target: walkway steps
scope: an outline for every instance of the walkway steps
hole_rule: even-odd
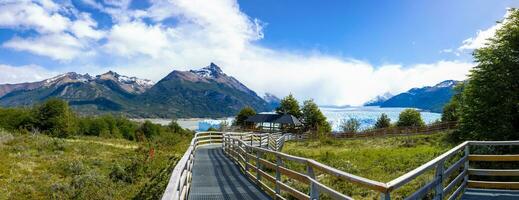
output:
[[[232,162],[224,153],[220,145],[209,145],[198,148],[195,153],[191,190],[189,196],[188,200],[266,200],[271,198],[246,177],[240,170],[237,165]]]
[[[485,189],[477,189],[467,188],[461,199],[462,200],[518,200],[519,198],[519,190],[507,190]]]

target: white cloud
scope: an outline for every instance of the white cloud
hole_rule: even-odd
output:
[[[458,47],[458,51],[473,50],[486,46],[488,42],[488,39],[493,38],[497,30],[501,28],[503,23],[505,22],[509,15],[509,11],[507,11],[504,16],[503,18],[503,22],[499,23],[496,24],[487,29],[483,30],[479,30],[475,36],[467,39],[462,42],[462,46]]]
[[[143,23],[135,21],[136,22],[124,23],[113,26],[107,38],[108,42],[104,47],[109,51],[124,56],[132,56],[138,54],[144,54],[152,57],[157,58],[162,50],[168,45],[167,33],[158,26],[150,26]]]
[[[15,83],[30,82],[39,81],[57,74],[56,72],[51,72],[40,66],[36,65],[13,66],[0,64],[0,71],[3,73],[0,73],[0,84],[9,83]]]
[[[234,76],[258,93],[271,92],[280,97],[292,92],[300,99],[314,98],[319,104],[348,104],[359,105],[373,97],[388,91],[393,93],[405,91],[412,87],[431,85],[447,79],[463,79],[473,64],[454,61],[440,61],[433,63],[406,66],[398,65],[374,66],[367,62],[354,59],[348,59],[316,53],[306,53],[276,50],[259,45],[254,42],[263,38],[262,23],[257,19],[252,19],[240,11],[236,0],[151,0],[152,6],[145,10],[128,10],[128,1],[117,1],[100,3],[92,0],[83,0],[90,5],[111,15],[115,25],[108,30],[98,30],[96,22],[86,15],[75,20],[71,20],[62,32],[50,34],[42,34],[36,38],[15,38],[5,43],[4,47],[27,51],[59,60],[72,60],[88,51],[100,58],[109,61],[110,65],[106,67],[124,74],[157,80],[163,77],[174,68],[183,70],[207,65],[211,62],[216,62],[229,74]],[[165,25],[163,20],[175,18],[175,25]],[[107,40],[102,45],[90,40]],[[151,24],[143,23],[149,18],[156,23]],[[96,63],[80,63],[83,65],[96,66]]]
[[[83,52],[84,46],[79,40],[69,34],[65,33],[60,34],[56,34],[44,35],[38,37],[32,38],[24,38],[16,37],[4,43],[3,47],[11,48],[20,51],[27,51],[39,55],[47,56],[56,60],[61,60],[63,61],[72,59],[80,55],[87,55],[93,53]]]
[[[104,35],[103,31],[97,29],[97,22],[92,19],[88,13],[80,13],[69,5],[63,5],[59,6],[51,0],[40,0],[38,1],[6,1],[0,3],[0,27],[5,27],[20,30],[33,30],[37,32],[37,35],[25,38],[16,36],[3,43],[1,47],[10,48],[19,51],[27,51],[38,55],[47,56],[53,59],[61,61],[68,61],[75,58],[80,55],[90,55],[95,54],[93,49],[96,45],[96,41],[101,39]],[[60,14],[60,11],[75,15],[75,20]]]
[[[348,104],[359,105],[373,97],[388,91],[393,93],[405,91],[412,87],[432,85],[447,79],[463,80],[473,64],[454,61],[440,61],[435,63],[406,66],[396,65],[374,66],[369,63],[352,59],[345,59],[319,54],[308,54],[275,50],[256,45],[254,41],[263,38],[262,28],[257,20],[251,19],[240,11],[235,1],[153,1],[161,6],[152,6],[149,10],[158,9],[169,10],[173,12],[149,12],[161,14],[152,16],[158,21],[173,17],[181,22],[177,25],[170,27],[161,26],[147,27],[140,25],[130,27],[158,35],[161,37],[145,37],[145,33],[137,34],[120,33],[121,37],[131,37],[127,35],[143,35],[143,38],[160,38],[157,43],[168,44],[160,46],[160,55],[153,58],[132,57],[131,61],[120,63],[116,70],[138,76],[145,76],[156,80],[161,78],[172,70],[172,65],[176,69],[185,69],[204,66],[211,62],[215,62],[221,65],[225,72],[234,76],[259,93],[270,92],[283,97],[292,91],[299,99],[314,98],[319,104]],[[150,55],[159,55],[154,52],[144,51],[142,44],[155,42],[142,39],[129,39],[119,41],[109,41],[121,46],[124,51],[115,51],[125,56],[131,48],[135,52]],[[115,26],[112,32],[120,28]]]
[[[0,3],[0,23],[0,27],[5,27],[23,29],[34,29],[41,33],[55,33],[60,32],[66,29],[70,22],[69,19],[57,13],[52,13],[54,9],[52,5],[48,3],[44,3],[43,7],[35,3],[22,1],[14,1],[12,2],[8,2]]]

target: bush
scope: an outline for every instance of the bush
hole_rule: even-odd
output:
[[[397,123],[397,126],[401,127],[418,126],[424,126],[425,124],[421,117],[421,116],[420,112],[414,109],[412,109],[408,108],[410,109],[406,109],[399,114],[399,119]]]
[[[384,113],[382,113],[380,117],[377,120],[374,126],[374,127],[378,129],[383,128],[387,128],[391,126],[390,118]]]
[[[246,126],[245,119],[246,121],[248,117],[256,115],[256,111],[251,107],[248,106],[244,108],[240,110],[241,111],[237,114],[236,119],[235,121],[236,125],[240,126],[244,128],[245,124]]]
[[[340,125],[343,132],[350,133],[356,133],[359,129],[361,124],[360,121],[355,118],[351,118],[348,120],[342,120],[341,125]]]
[[[154,124],[151,121],[147,120],[141,125],[141,126],[138,131],[142,133],[145,137],[151,139],[155,136],[160,134],[161,130],[159,129],[161,128],[160,125]]]
[[[59,99],[50,99],[41,105],[37,106],[35,110],[36,114],[35,115],[36,122],[38,129],[49,135],[57,137],[67,137],[75,134],[77,130],[76,119],[75,115],[70,109],[67,102]]]
[[[328,133],[331,132],[331,125],[326,121],[327,119],[324,115],[320,110],[316,103],[312,100],[307,100],[303,102],[302,115],[302,122],[303,120],[305,130],[310,130],[319,132],[320,134],[324,133]]]

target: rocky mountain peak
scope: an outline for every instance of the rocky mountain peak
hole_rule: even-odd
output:
[[[223,75],[225,75],[220,67],[213,63],[210,63],[210,65],[201,69],[197,70],[191,70],[189,71],[201,77],[208,78],[217,78]]]

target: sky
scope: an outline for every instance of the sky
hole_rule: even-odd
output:
[[[434,1],[416,0],[387,1],[371,0],[346,1],[342,0],[157,0],[0,0],[0,84],[37,81],[70,71],[95,75],[111,70],[126,75],[158,81],[172,71],[201,68],[213,62],[220,66],[224,72],[238,79],[261,96],[267,92],[282,97],[292,93],[300,100],[311,99],[322,105],[360,105],[378,95],[388,92],[395,94],[417,87],[432,85],[448,79],[463,80],[474,65],[471,54],[474,49],[484,46],[487,40],[501,26],[495,23],[504,19],[508,8],[519,7],[519,0],[438,0]]]

